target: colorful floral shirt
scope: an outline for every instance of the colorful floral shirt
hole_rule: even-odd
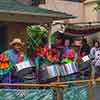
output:
[[[10,72],[11,70],[15,65],[17,61],[18,57],[18,55],[13,52],[13,49],[10,49],[6,51],[1,54],[0,55],[0,75],[4,75]],[[22,56],[22,61],[26,61],[28,59],[26,55],[24,53],[22,54],[23,58]]]

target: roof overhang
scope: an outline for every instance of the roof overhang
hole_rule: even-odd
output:
[[[67,13],[56,11],[46,9],[34,6],[31,6],[23,5],[19,3],[14,0],[7,0],[9,1],[5,0],[0,0],[0,21],[14,21],[18,22],[33,23],[45,23],[52,22],[54,20],[59,20],[68,19],[77,18],[72,15]]]
[[[25,12],[17,11],[13,11],[9,10],[11,11],[7,10],[9,11],[5,10],[0,10],[0,21],[14,21],[18,22],[31,23],[48,23],[53,21],[54,20],[68,19],[75,18],[74,16],[61,16],[63,15],[59,16],[61,15],[58,16],[53,14],[47,14],[35,13]]]
[[[77,36],[84,35],[89,35],[94,34],[98,32],[100,32],[100,22],[99,21],[97,22],[87,22],[75,23],[71,24],[73,23],[68,23],[70,24],[65,26],[65,30],[64,33],[66,34],[70,33],[68,34],[75,35],[79,35]]]

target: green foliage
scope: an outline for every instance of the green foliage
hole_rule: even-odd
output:
[[[35,49],[33,48],[35,48],[41,44],[47,44],[47,42],[49,34],[52,34],[50,33],[49,33],[47,29],[46,28],[39,25],[32,25],[27,27],[27,31],[28,37],[27,35],[28,41],[27,40],[28,44],[29,48]],[[51,42],[54,43],[56,39],[56,36],[52,35],[51,36]]]
[[[43,35],[49,35],[49,33],[47,29],[41,26],[37,26],[39,25],[35,26],[28,26],[27,29],[27,33],[29,33],[32,37],[37,38],[39,38]]]
[[[56,42],[57,36],[52,34],[51,37],[51,42],[52,44]]]

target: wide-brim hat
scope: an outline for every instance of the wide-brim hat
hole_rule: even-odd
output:
[[[15,38],[8,44],[11,46],[13,46],[15,44],[20,44],[22,47],[24,45],[24,41],[23,43],[22,40],[19,38]]]

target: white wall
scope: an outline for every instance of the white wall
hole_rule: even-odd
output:
[[[95,0],[91,0],[91,3],[90,0],[87,0],[89,1],[84,3],[85,15],[85,21],[97,21],[97,13],[95,9],[96,5],[96,4]],[[93,1],[93,2],[92,3],[92,1]]]
[[[97,19],[97,13],[94,9],[96,6],[96,0],[87,0],[83,3],[80,3],[68,1],[67,0],[65,1],[61,0],[63,1],[59,0],[46,0],[46,4],[44,5],[40,5],[40,7],[47,8],[53,10],[55,10],[68,13],[73,15],[78,17],[75,19],[71,19],[70,22],[77,22],[92,21],[97,21],[98,17]]]
[[[65,0],[67,1],[55,0],[46,0],[46,4],[44,5],[40,5],[40,7],[47,8],[53,10],[55,10],[65,12],[73,15],[79,17],[75,19],[71,19],[70,22],[74,23],[75,22],[82,22],[86,21],[84,22],[93,21],[97,21],[99,19],[100,21],[100,11],[99,14],[93,9],[96,7],[96,0],[87,0],[83,3],[77,3],[69,1]],[[58,25],[58,26],[53,27],[53,31],[60,30],[61,30],[61,26]],[[96,37],[100,37],[100,33],[99,35],[97,34],[94,35],[88,38],[90,39],[90,40],[96,36]]]

